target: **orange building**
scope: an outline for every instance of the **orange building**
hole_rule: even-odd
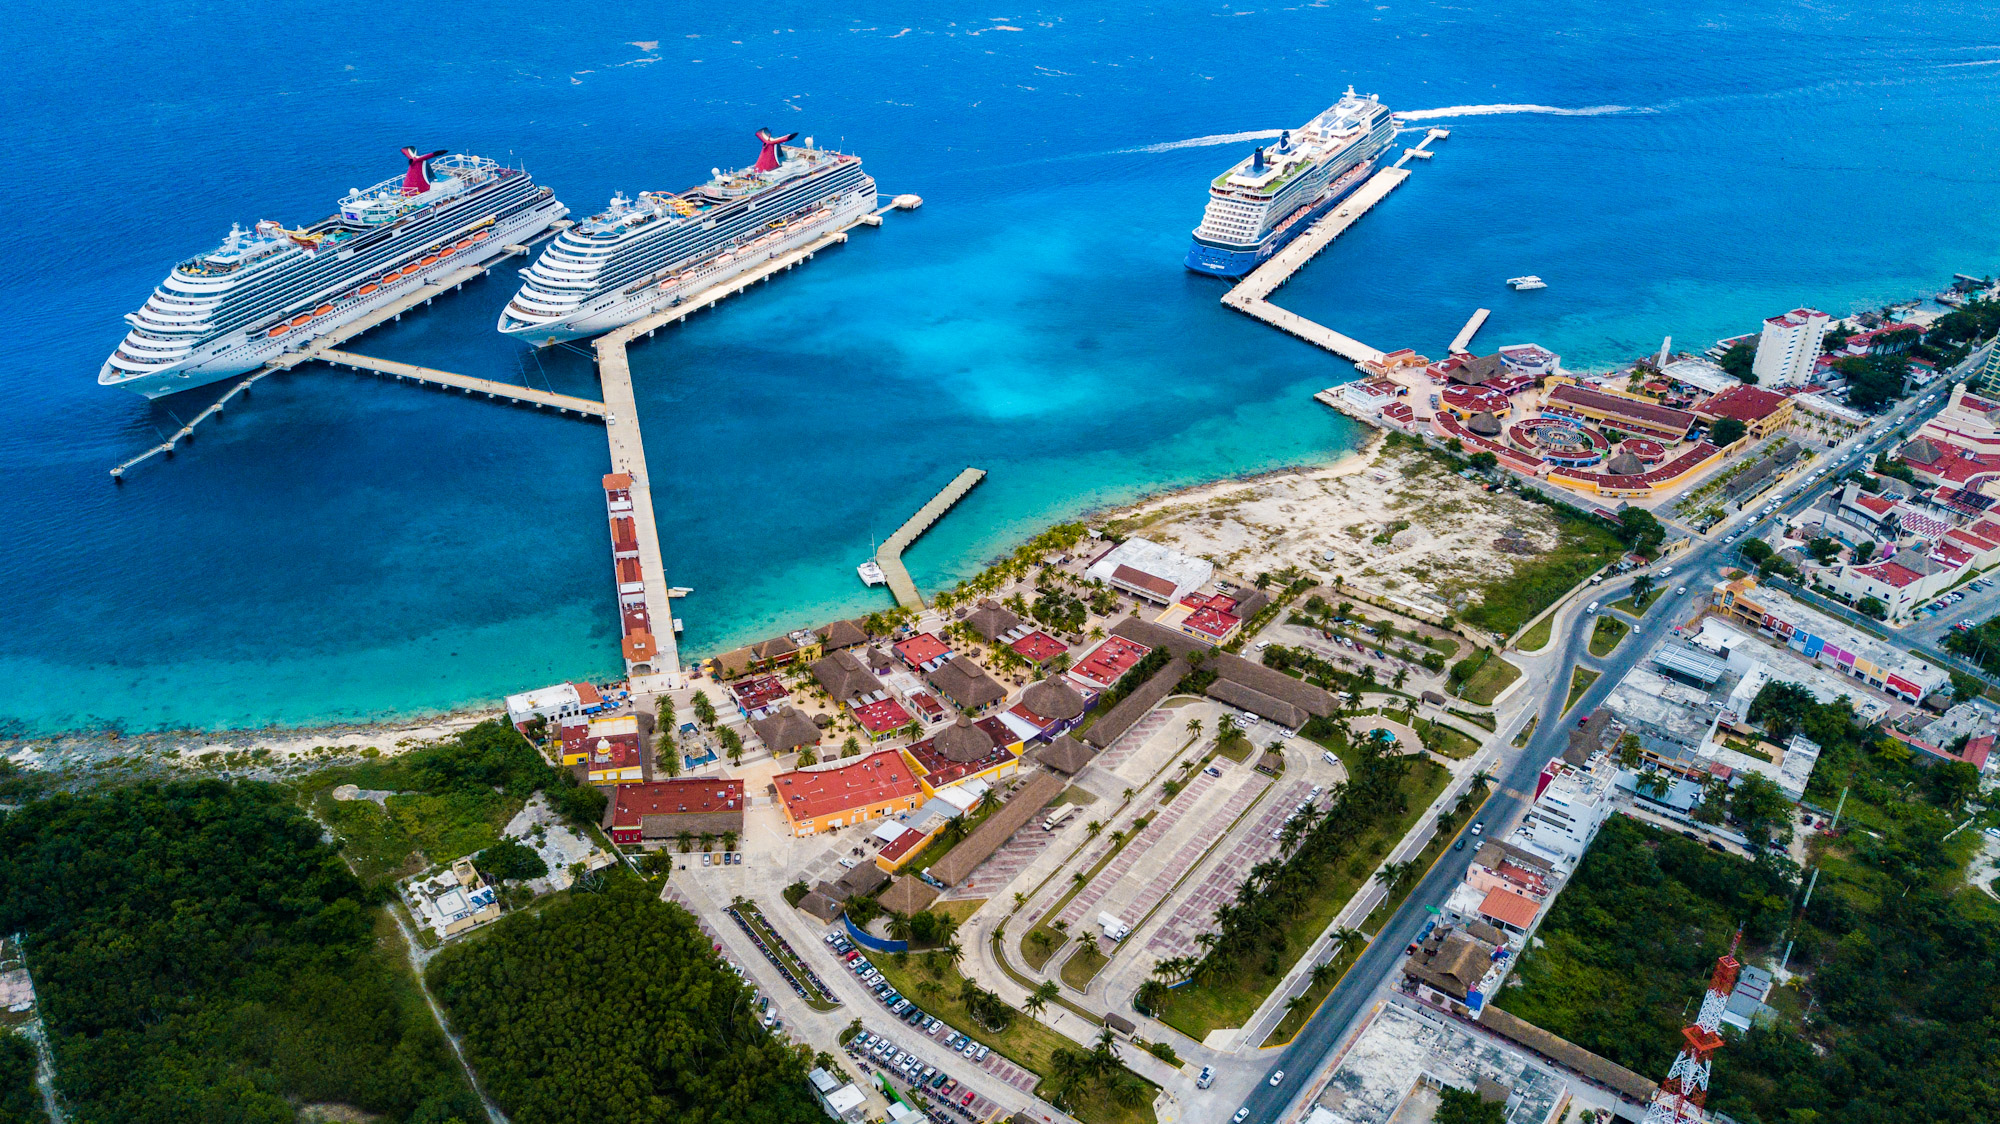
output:
[[[924,792],[902,754],[888,749],[835,767],[784,772],[772,778],[779,805],[796,837],[802,837],[917,808]]]

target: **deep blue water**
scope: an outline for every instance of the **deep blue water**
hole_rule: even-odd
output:
[[[0,364],[0,716],[28,733],[117,722],[131,729],[316,723],[450,708],[563,676],[608,675],[618,666],[599,478],[607,458],[597,426],[323,370],[267,380],[172,461],[154,461],[115,489],[104,472],[207,403],[201,393],[155,405],[95,385],[97,367],[173,260],[211,247],[233,221],[318,219],[341,191],[397,172],[402,144],[516,157],[582,215],[618,190],[678,189],[754,156],[754,128],[797,129],[861,153],[886,193],[919,192],[926,206],[633,351],[672,582],[698,589],[681,607],[691,655],[889,602],[853,577],[870,545],[966,463],[992,475],[908,556],[920,585],[948,584],[1049,520],[1166,486],[1336,456],[1357,434],[1308,395],[1352,368],[1218,306],[1221,287],[1178,266],[1208,178],[1247,147],[1170,143],[1301,123],[1351,83],[1403,110],[1512,104],[1615,111],[1454,115],[1437,158],[1285,289],[1279,301],[1375,345],[1438,352],[1475,305],[1495,310],[1480,344],[1538,340],[1580,366],[1732,334],[1799,302],[1845,312],[2000,267],[2000,173],[1995,172],[2000,16],[1978,4],[1326,4],[1303,7],[887,5],[856,21],[811,4],[769,4],[757,15],[500,1],[469,8],[83,4],[17,12],[4,26],[0,280],[15,331]],[[490,330],[512,286],[501,273],[353,345],[364,352],[595,395],[589,364],[561,350],[537,358]],[[1549,279],[1548,291],[1513,295],[1499,281],[1527,271]]]

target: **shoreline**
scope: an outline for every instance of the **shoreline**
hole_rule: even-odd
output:
[[[376,721],[200,730],[181,728],[133,732],[112,727],[82,728],[0,738],[0,756],[33,768],[59,767],[84,760],[138,754],[187,763],[203,755],[265,751],[266,756],[289,761],[316,755],[321,748],[351,754],[372,746],[385,753],[455,734],[503,711],[497,696],[490,705],[386,718]],[[1382,439],[1382,430],[1366,428],[1363,442],[1330,457],[1215,477],[1179,485],[1150,489],[1129,499],[1083,509],[1072,516],[1038,523],[1035,531],[1017,540],[1024,543],[1057,522],[1083,522],[1100,526],[1138,513],[1149,507],[1285,477],[1334,472],[1373,453]],[[980,562],[981,570],[1007,558],[1011,550]]]

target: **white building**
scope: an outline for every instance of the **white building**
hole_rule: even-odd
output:
[[[1208,583],[1213,577],[1215,567],[1209,562],[1142,538],[1129,538],[1103,554],[1088,567],[1085,575],[1121,591],[1161,605],[1170,605]]]
[[[808,1076],[816,1099],[829,1117],[845,1124],[860,1124],[866,1116],[866,1097],[852,1082],[844,1082],[822,1068],[814,1068]]]
[[[556,723],[564,718],[584,714],[603,706],[603,699],[595,687],[586,683],[567,682],[505,697],[505,702],[511,722],[518,726],[538,716]]]
[[[1821,353],[1821,343],[1829,324],[1829,317],[1824,313],[1808,308],[1799,308],[1764,322],[1752,368],[1758,384],[1766,387],[1807,385],[1811,382],[1815,363]]]
[[[1534,801],[1509,841],[1547,859],[1565,874],[1573,871],[1615,805],[1615,768],[1589,769],[1572,765],[1559,757],[1551,759],[1541,772]]]

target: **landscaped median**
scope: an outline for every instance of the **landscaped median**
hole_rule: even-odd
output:
[[[1587,649],[1593,656],[1601,658],[1609,655],[1632,629],[1625,621],[1608,615],[1597,617]]]
[[[1600,676],[1600,672],[1580,667],[1573,670],[1568,695],[1564,704],[1565,714]]]
[[[1481,648],[1473,654],[1453,665],[1448,677],[1451,688],[1462,698],[1477,705],[1490,705],[1503,691],[1521,676],[1520,669],[1494,653],[1491,649]]]
[[[756,905],[746,899],[738,899],[734,906],[748,931],[756,937],[777,961],[779,966],[801,990],[806,1003],[816,1011],[830,1011],[840,1006],[839,1001],[816,986],[816,977],[780,939]]]

